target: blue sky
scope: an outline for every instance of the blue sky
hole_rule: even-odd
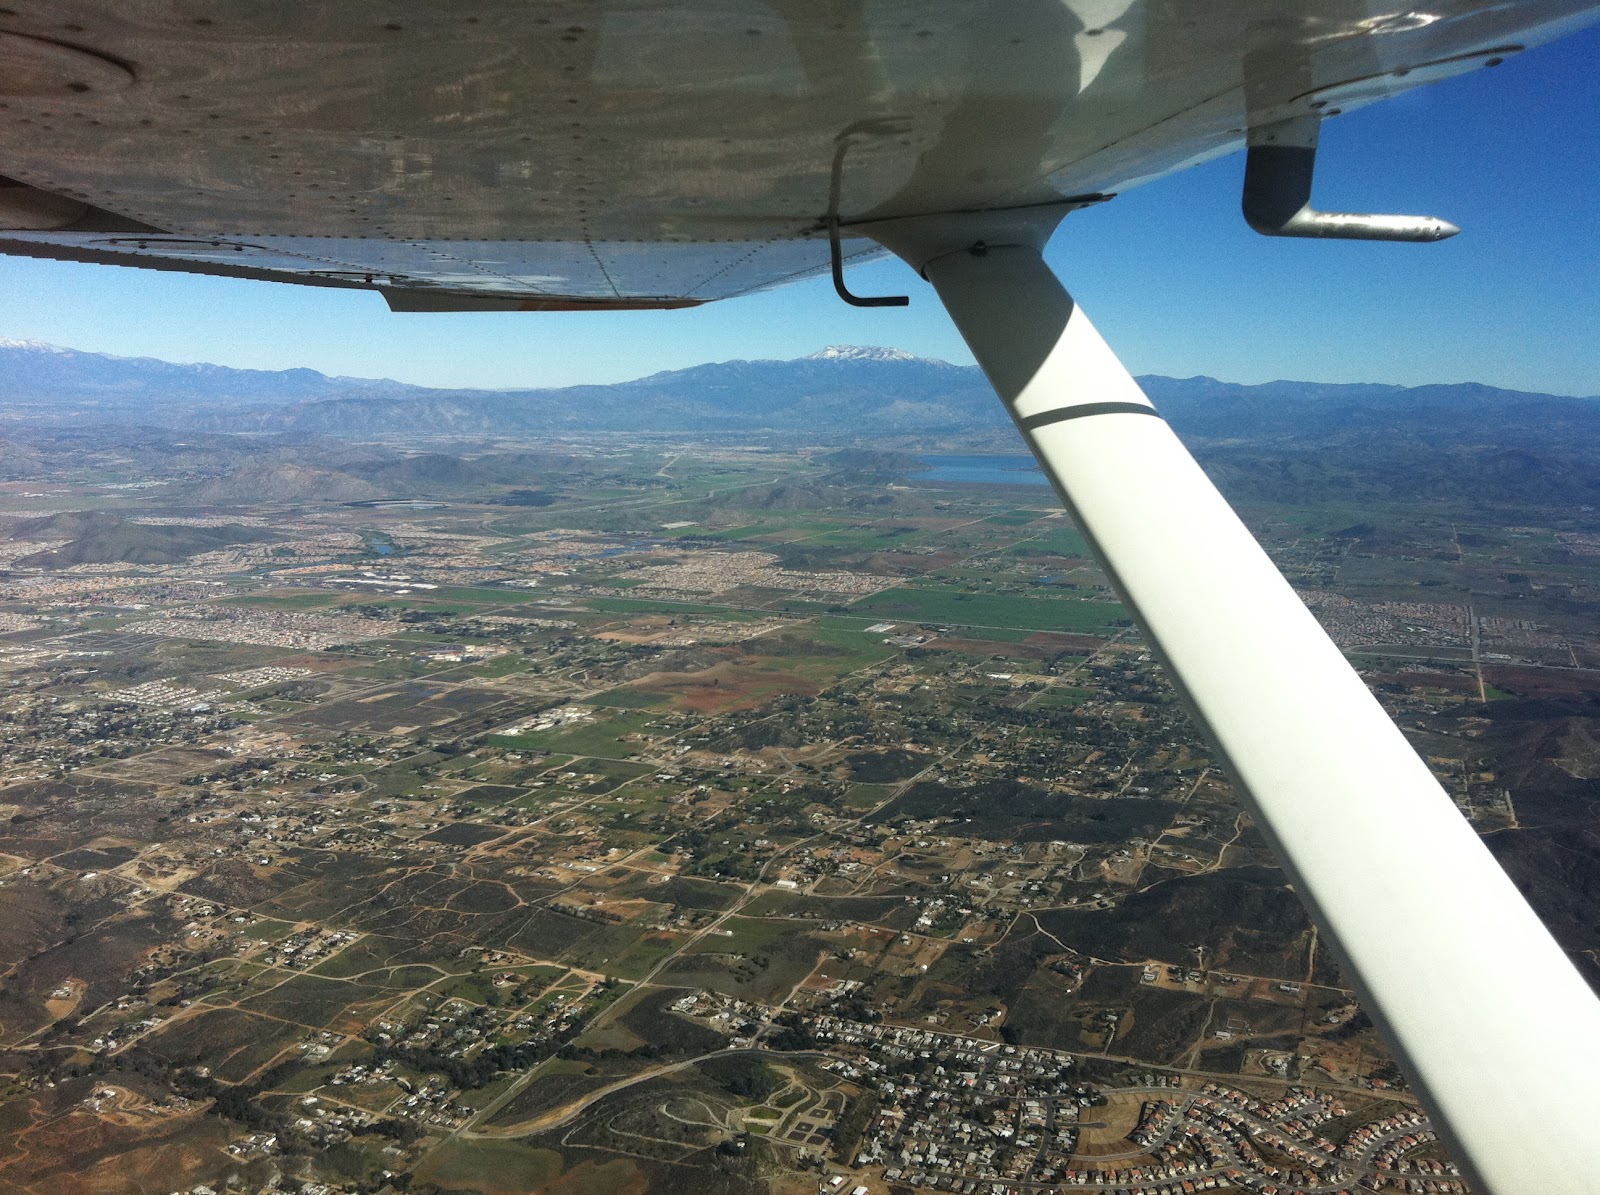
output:
[[[1206,374],[1246,384],[1280,378],[1415,383],[1466,381],[1558,393],[1600,396],[1600,30],[1593,30],[1332,121],[1323,130],[1316,201],[1324,208],[1428,213],[1460,223],[1463,234],[1439,245],[1343,244],[1266,239],[1249,232],[1238,213],[1241,154],[1141,188],[1068,219],[1050,247],[1051,262],[1135,373]],[[893,260],[853,269],[850,284],[861,293],[910,292],[910,309],[866,312],[841,305],[825,278],[766,294],[673,313],[393,315],[378,296],[0,257],[0,336],[35,339],[87,350],[259,368],[307,366],[332,374],[391,377],[427,385],[518,387],[620,380],[711,360],[796,357],[835,343],[882,344],[965,363],[971,359],[925,284]]]

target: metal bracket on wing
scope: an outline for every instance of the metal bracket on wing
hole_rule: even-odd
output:
[[[831,211],[826,219],[830,251],[830,259],[833,285],[840,298],[850,305],[858,307],[904,307],[909,305],[909,296],[859,296],[849,291],[844,280],[843,269],[843,258],[838,215]]]
[[[856,121],[836,137],[831,169],[828,211],[823,222],[828,233],[832,279],[837,295],[846,303],[858,307],[902,307],[910,305],[909,295],[872,297],[854,295],[844,281],[839,215],[843,189],[843,171],[846,154],[857,137],[866,134],[896,134],[904,131],[902,122],[892,119],[881,118]]]
[[[1321,115],[1304,115],[1249,129],[1242,207],[1245,219],[1256,232],[1271,236],[1422,242],[1443,240],[1461,231],[1456,225],[1432,216],[1390,215],[1318,211],[1310,203]]]
[[[982,227],[993,240],[976,237],[959,250],[981,256],[992,247],[1014,244],[1033,244],[1040,249],[1066,214],[1116,198],[1112,193],[1085,193],[1039,203],[1000,208],[947,211],[853,221],[845,227],[873,238],[907,261],[926,279],[928,259],[919,257],[911,242],[900,241],[894,230],[911,227],[920,230],[913,236],[916,243],[927,239],[930,228],[936,239],[953,236],[958,242],[971,228]],[[813,231],[827,230],[834,248],[835,285],[847,302],[860,306],[904,306],[908,301],[903,298],[863,299],[847,294],[842,287],[838,216],[830,211]]]

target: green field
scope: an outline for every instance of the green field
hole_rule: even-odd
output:
[[[425,597],[400,597],[369,601],[361,604],[372,608],[407,612],[412,611],[453,616],[460,616],[479,612],[480,608],[476,605],[439,599],[431,594]],[[414,634],[410,637],[415,641],[429,641],[428,637]]]
[[[552,1150],[535,1149],[510,1141],[477,1141],[451,1140],[432,1152],[416,1172],[419,1177],[445,1191],[478,1192],[484,1195],[498,1195],[547,1189],[563,1172],[562,1154]]]
[[[513,735],[489,735],[488,742],[494,746],[513,749],[555,750],[574,756],[595,756],[623,758],[634,753],[633,745],[619,742],[622,736],[635,733],[650,723],[650,716],[642,713],[623,712],[614,716],[572,729]]]
[[[896,653],[896,648],[883,644],[881,635],[866,633],[866,624],[854,618],[823,616],[813,623],[803,625],[794,629],[794,634],[814,640],[825,648],[840,649],[849,654],[823,656],[813,661],[799,661],[802,666],[799,670],[804,671],[804,665],[810,663],[834,672],[848,672],[888,658]]]
[[[919,528],[900,526],[890,524],[862,527],[848,527],[820,533],[805,540],[808,545],[828,546],[874,550],[891,550],[924,538],[928,533]]]
[[[720,953],[746,955],[790,936],[794,933],[794,925],[781,921],[769,921],[735,916],[728,919],[719,930],[709,934],[694,945],[688,953]]]
[[[801,599],[787,599],[774,603],[771,607],[775,612],[806,615],[822,613],[830,608],[828,604]]]
[[[769,524],[760,523],[731,528],[710,530],[700,529],[698,534],[702,537],[728,541],[743,540],[771,532],[773,528]]]
[[[859,783],[851,786],[843,798],[843,803],[851,809],[870,809],[881,803],[889,797],[893,790],[893,786],[887,785]]]
[[[223,604],[238,605],[257,605],[290,610],[318,608],[338,603],[346,599],[346,595],[326,592],[285,592],[269,591],[264,593],[246,595],[225,599]]]
[[[754,613],[738,610],[731,607],[659,599],[596,597],[585,600],[585,605],[596,611],[603,612],[676,615],[695,614],[713,614],[729,620],[751,620],[758,616]]]
[[[621,978],[635,980],[641,979],[680,944],[679,935],[650,934],[639,938],[618,955],[599,968],[608,974],[613,974]]]
[[[1039,631],[1085,632],[1102,631],[1122,624],[1128,615],[1120,603],[982,593],[965,593],[946,589],[905,587],[874,595],[852,605],[853,611],[926,623]]]
[[[460,675],[490,678],[503,676],[525,670],[530,666],[530,662],[521,656],[514,654],[508,654],[460,670]]]
[[[598,706],[622,709],[639,709],[663,704],[671,700],[671,695],[652,691],[621,688],[608,691],[585,699],[586,703]]]
[[[548,596],[536,589],[524,588],[497,588],[462,586],[457,587],[445,586],[428,593],[428,599],[449,602],[461,602],[485,605],[519,604],[546,601]]]
[[[1008,553],[1014,556],[1046,555],[1087,558],[1091,556],[1090,549],[1080,532],[1070,525],[1064,525],[1029,538],[1011,548]]]
[[[1072,708],[1095,696],[1092,690],[1067,686],[1056,686],[1039,695],[1031,704],[1036,708]]]

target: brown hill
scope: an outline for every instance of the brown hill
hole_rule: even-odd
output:
[[[34,518],[22,518],[9,521],[7,539],[37,542],[74,540],[86,535],[127,525],[127,520],[119,515],[98,511],[63,512]]]
[[[0,439],[0,480],[26,480],[39,476],[45,467],[44,457],[31,447],[12,439]]]
[[[346,473],[288,463],[264,463],[248,465],[222,477],[212,479],[183,488],[184,498],[199,504],[218,504],[359,501],[386,497],[387,491],[372,483]]]
[[[282,537],[261,528],[240,526],[204,527],[138,524],[114,515],[92,512],[79,512],[25,521],[24,534],[12,534],[15,539],[62,539],[61,531],[76,527],[79,533],[57,550],[39,552],[17,559],[16,566],[27,568],[62,568],[80,564],[121,563],[155,565],[176,563],[192,556],[236,544],[275,541]],[[48,528],[58,529],[51,535]]]

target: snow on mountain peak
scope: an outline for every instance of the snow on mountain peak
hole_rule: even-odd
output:
[[[803,360],[880,361],[916,361],[922,359],[911,353],[898,349],[876,346],[833,345],[809,355]]]
[[[70,351],[49,343],[37,340],[0,337],[0,349],[20,349],[59,353],[66,353]]]

